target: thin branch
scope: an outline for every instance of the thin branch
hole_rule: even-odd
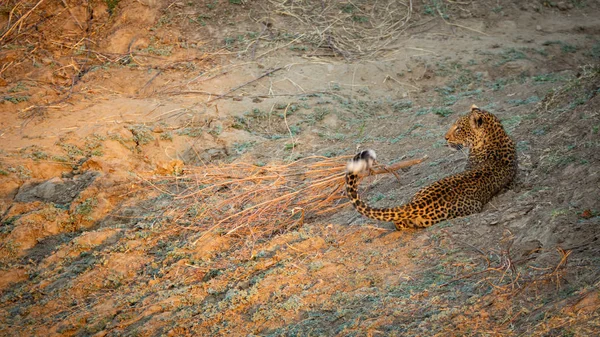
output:
[[[284,68],[285,67],[279,67],[265,73],[258,77],[254,79],[237,86],[222,94],[206,102],[206,103],[210,103],[214,101],[218,100],[231,93],[247,85],[257,81],[262,78],[278,71]]]

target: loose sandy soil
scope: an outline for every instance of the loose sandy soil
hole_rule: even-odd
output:
[[[380,1],[169,1],[157,0],[71,1],[8,1],[0,4],[0,330],[2,336],[332,336],[596,336],[600,334],[600,8],[596,1]],[[276,200],[259,182],[274,171],[281,176],[267,183],[295,194],[299,187],[319,181],[319,174],[305,172],[297,179],[286,180],[286,170],[331,166],[323,175],[342,172],[345,158],[360,149],[374,148],[382,164],[427,156],[427,161],[399,172],[399,180],[390,174],[365,179],[363,197],[382,207],[406,202],[421,187],[464,168],[465,154],[446,148],[443,136],[455,119],[473,104],[497,114],[518,144],[519,179],[477,215],[448,221],[424,230],[395,232],[392,225],[359,217],[338,189],[323,207],[324,214],[295,198],[286,207],[248,217],[226,217]]]

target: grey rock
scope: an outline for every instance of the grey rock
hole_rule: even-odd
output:
[[[18,202],[28,202],[39,201],[60,204],[69,204],[78,196],[80,192],[87,188],[101,173],[94,171],[89,171],[71,178],[65,178],[55,177],[42,182],[30,183],[26,183],[20,187],[15,199]]]

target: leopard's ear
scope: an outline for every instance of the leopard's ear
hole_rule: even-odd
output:
[[[483,125],[484,121],[482,114],[482,110],[480,108],[473,104],[471,107],[470,120],[470,124],[472,129],[477,129],[481,127]]]
[[[473,130],[481,128],[484,123],[484,119],[482,115],[479,113],[474,113],[470,115],[469,119],[470,125]],[[479,110],[475,110],[476,112],[480,112]]]

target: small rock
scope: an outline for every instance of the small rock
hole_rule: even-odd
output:
[[[539,5],[535,4],[530,4],[531,11],[532,10],[536,12],[540,12],[541,8]]]
[[[542,29],[541,25],[536,25],[536,29],[537,31],[541,31]]]
[[[565,2],[558,2],[556,6],[559,10],[564,11],[568,10],[569,8]]]

